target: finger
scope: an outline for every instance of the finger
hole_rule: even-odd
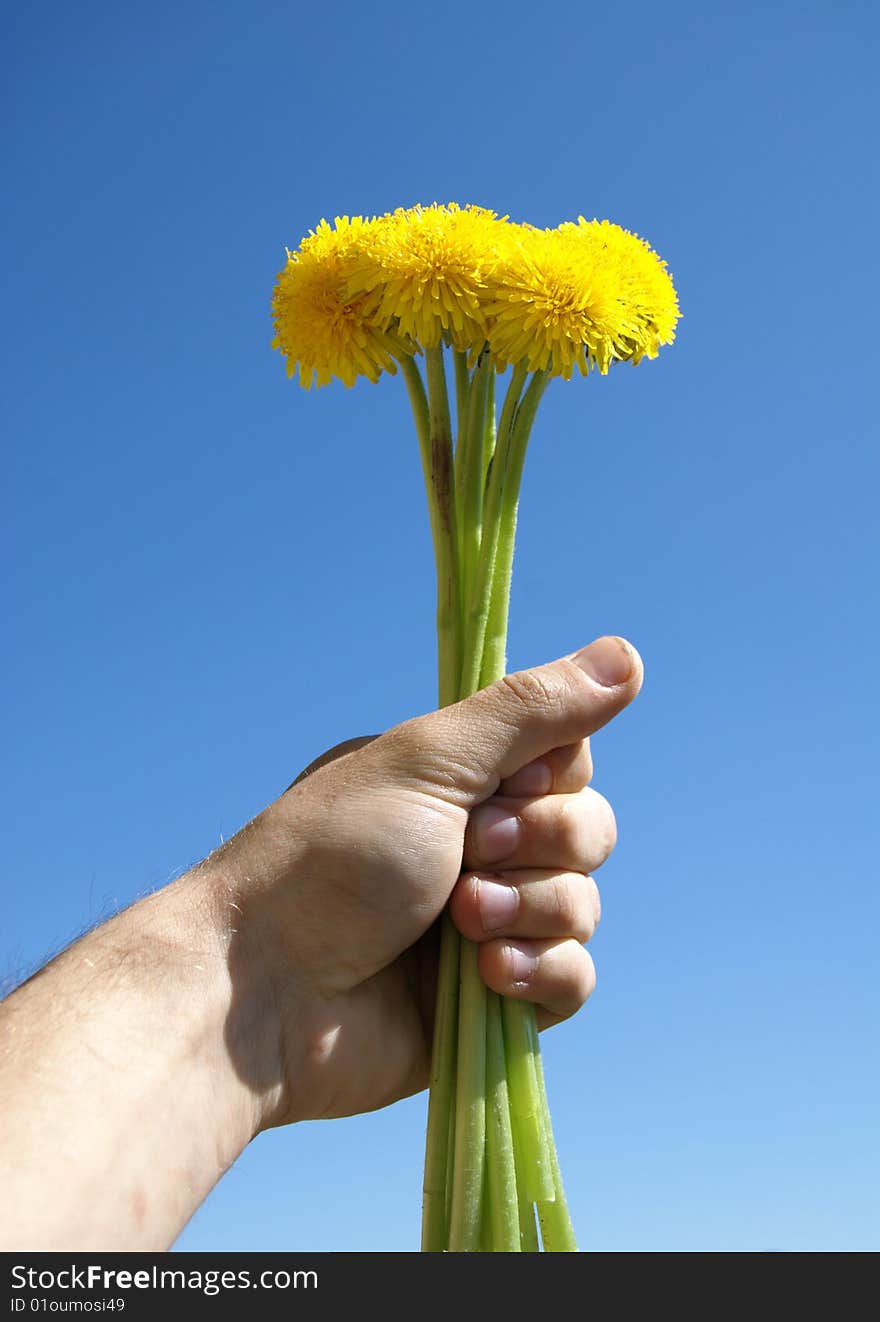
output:
[[[511,940],[504,938],[480,945],[478,955],[478,966],[481,976],[488,987],[502,995],[535,1003],[539,1008],[539,1026],[543,1027],[569,1017],[582,1007],[595,987],[595,969],[589,953],[574,940],[548,941]]]
[[[607,859],[615,846],[617,835],[615,818],[609,803],[592,788],[584,788],[576,794],[547,796],[529,800],[495,798],[471,811],[465,833],[462,867],[466,871],[529,868],[537,868],[591,873]]]
[[[591,940],[600,917],[601,909],[598,889],[593,878],[580,873],[527,870],[481,874],[467,872],[460,878],[450,898],[450,914],[461,934],[473,942],[482,943],[500,936],[538,939],[569,938],[581,943]]]
[[[379,735],[370,735],[351,738],[338,744],[327,750],[305,767],[288,788],[292,788],[322,767],[344,756],[349,753],[357,750],[374,741]]]
[[[589,784],[593,771],[589,740],[584,739],[575,743],[551,750],[542,757],[529,763],[500,784],[498,793],[508,797],[532,797],[545,794],[574,793]]]
[[[606,724],[636,696],[642,681],[642,664],[637,652],[623,639],[605,636],[570,657],[510,675],[464,700],[397,726],[376,742],[376,751],[383,751],[382,766],[385,775],[391,765],[415,787],[468,810],[495,793],[501,781],[553,749],[578,742]]]

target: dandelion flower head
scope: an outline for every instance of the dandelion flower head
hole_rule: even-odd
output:
[[[308,389],[314,383],[326,386],[335,376],[350,387],[361,374],[375,382],[383,370],[396,373],[395,356],[412,351],[391,331],[378,327],[368,308],[365,294],[352,294],[347,283],[371,223],[360,218],[337,217],[333,227],[323,220],[289,257],[277,280],[272,299],[272,312],[276,335],[271,344],[286,356],[288,377],[298,370],[300,383]]]
[[[575,366],[584,375],[595,365],[604,375],[613,360],[656,356],[659,344],[671,342],[678,313],[675,292],[664,265],[643,241],[612,223],[578,220],[547,231],[519,225],[518,241],[495,272],[493,296],[486,307],[491,348],[500,366],[525,360],[530,368],[571,379]]]
[[[457,350],[467,351],[487,340],[482,309],[486,280],[494,264],[499,244],[506,243],[508,226],[492,212],[476,206],[460,207],[453,203],[400,209],[377,220],[362,251],[362,261],[351,279],[351,291],[370,291],[379,325],[399,327],[399,332],[425,348],[435,348],[445,337]]]

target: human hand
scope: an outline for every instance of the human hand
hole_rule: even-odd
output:
[[[463,935],[480,944],[479,970],[490,989],[536,1003],[541,1028],[567,1018],[585,1002],[595,982],[592,960],[583,948],[599,918],[599,894],[591,875],[612,851],[617,833],[611,807],[589,786],[592,770],[588,740],[638,693],[643,673],[638,653],[620,639],[603,638],[569,658],[510,676],[453,706],[405,722],[370,741],[344,745],[330,753],[202,866],[226,910],[236,917],[229,955],[234,992],[226,1040],[237,1070],[260,1100],[261,1127],[376,1109],[427,1086],[436,977],[436,919],[451,896],[450,914]]]

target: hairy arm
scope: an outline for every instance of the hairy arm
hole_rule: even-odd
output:
[[[0,1186],[0,1245],[7,1249],[160,1249],[168,1246],[218,1179],[260,1127],[261,1099],[241,1078],[239,1061],[271,1050],[259,984],[231,978],[228,951],[234,913],[210,871],[198,869],[86,935],[0,1004]],[[239,1040],[228,1039],[234,1024]]]

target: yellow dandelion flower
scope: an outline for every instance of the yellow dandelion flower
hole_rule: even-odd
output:
[[[644,355],[655,356],[660,344],[671,342],[678,313],[675,291],[662,263],[643,241],[608,222],[587,222],[581,218],[577,224],[567,223],[551,231],[518,226],[517,243],[510,249],[507,261],[497,264],[485,310],[489,323],[489,343],[500,367],[525,360],[529,368],[570,379],[576,366],[583,375],[594,365],[604,375],[615,358],[637,361]]]
[[[675,289],[664,260],[655,253],[644,239],[607,221],[587,221],[582,215],[576,223],[568,222],[560,225],[558,231],[565,241],[592,255],[592,260],[612,263],[616,270],[619,303],[617,331],[615,338],[615,357],[638,363],[643,356],[654,358],[662,345],[674,342],[676,324],[681,315]]]
[[[461,207],[452,203],[400,209],[377,220],[361,253],[361,261],[350,280],[350,291],[370,293],[377,322],[384,327],[398,326],[400,333],[427,348],[435,348],[444,337],[458,350],[481,349],[487,337],[482,308],[486,271],[492,267],[499,244],[505,241],[506,222],[490,211],[474,206]]]
[[[333,228],[323,220],[294,253],[288,252],[288,262],[279,274],[272,297],[272,312],[276,335],[271,344],[286,356],[288,377],[298,369],[300,382],[307,390],[315,381],[319,387],[328,384],[335,376],[349,388],[361,374],[376,383],[383,369],[393,374],[397,370],[395,359],[413,351],[396,333],[376,326],[364,294],[352,294],[348,286],[349,276],[359,260],[359,252],[372,223],[359,217],[336,217]]]

